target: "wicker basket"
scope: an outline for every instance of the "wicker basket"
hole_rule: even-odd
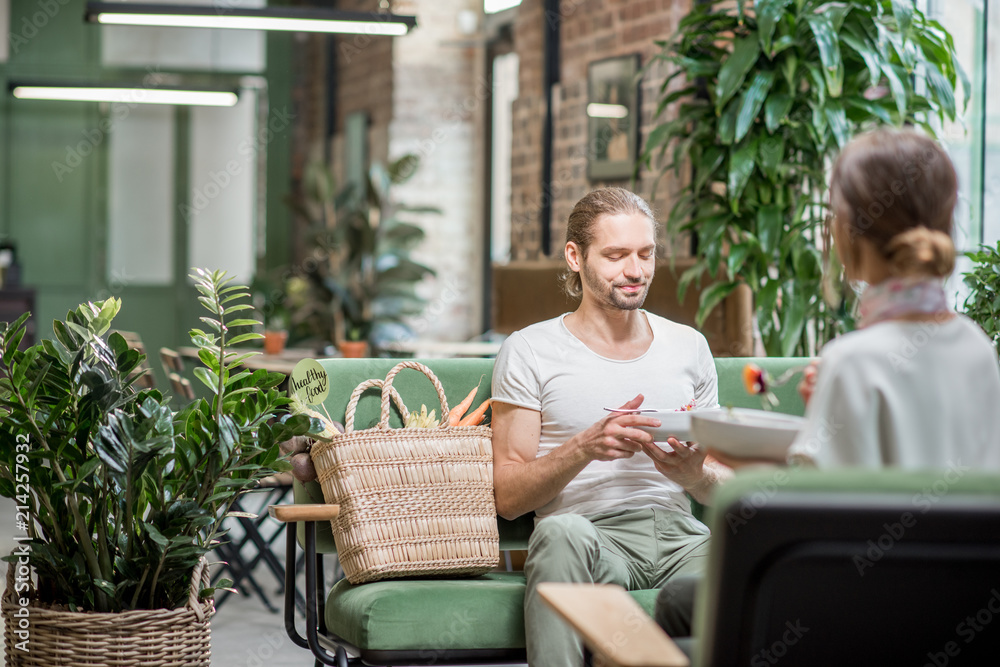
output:
[[[499,543],[493,492],[491,428],[486,426],[448,427],[447,422],[448,405],[442,385],[425,365],[407,360],[394,367],[383,380],[367,380],[353,391],[346,410],[345,433],[313,446],[311,453],[326,502],[340,504],[340,515],[332,522],[339,558],[348,581],[357,584],[386,578],[421,575],[477,575],[495,568],[499,561]],[[394,400],[405,422],[408,412],[392,385],[395,375],[404,368],[418,369],[432,381],[441,403],[442,425],[434,429],[389,428],[390,399]],[[379,423],[373,428],[354,431],[354,416],[360,395],[370,387],[381,387],[381,413]]]
[[[23,596],[34,597],[30,591],[14,594],[15,563],[8,564],[7,587],[2,599],[6,663],[7,667],[210,667],[210,618],[214,611],[214,600],[198,601],[198,592],[211,584],[206,561],[202,560],[194,569],[188,603],[179,609],[135,610],[115,613],[71,612],[59,606],[42,605],[34,600],[26,607],[20,606],[18,598]],[[23,640],[17,633],[25,616],[14,616],[23,609],[27,609],[28,652],[21,650],[15,645]]]

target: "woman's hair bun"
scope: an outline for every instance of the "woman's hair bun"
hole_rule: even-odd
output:
[[[953,271],[955,263],[955,248],[951,237],[943,232],[920,226],[912,228],[893,237],[886,246],[886,254],[891,274],[895,277],[923,276],[946,277]]]

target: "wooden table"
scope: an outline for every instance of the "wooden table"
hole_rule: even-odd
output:
[[[262,353],[246,359],[241,364],[247,368],[253,370],[262,369],[273,372],[279,372],[290,375],[296,364],[303,359],[316,357],[316,351],[311,348],[286,348],[280,354],[272,355]],[[181,347],[178,351],[183,356],[191,359],[198,360],[198,347]]]

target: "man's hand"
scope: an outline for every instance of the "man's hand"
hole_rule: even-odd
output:
[[[673,448],[672,452],[667,451],[652,443],[642,445],[644,450],[649,455],[658,471],[687,490],[696,487],[704,481],[705,474],[704,465],[706,458],[706,451],[697,444],[679,441],[671,436],[666,442]]]
[[[705,450],[696,443],[682,442],[671,436],[666,442],[675,450],[671,452],[665,451],[655,444],[644,444],[643,449],[650,457],[659,472],[681,486],[697,501],[706,505],[711,504],[712,493],[717,484],[732,477],[732,470],[709,456]]]
[[[588,460],[608,461],[630,457],[642,450],[644,445],[652,446],[653,438],[652,434],[635,427],[658,427],[661,423],[659,419],[644,416],[640,414],[612,413],[570,440]],[[645,398],[640,394],[620,407],[624,410],[639,408]]]

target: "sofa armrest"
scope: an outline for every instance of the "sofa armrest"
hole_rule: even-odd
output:
[[[545,602],[573,627],[593,653],[601,658],[604,664],[616,667],[689,667],[690,661],[670,638],[647,614],[624,589],[616,585],[571,584],[546,582],[538,585],[538,593]]]
[[[283,523],[292,523],[306,521],[327,521],[336,518],[339,513],[339,505],[331,504],[300,504],[296,505],[271,505],[268,509],[271,517]]]

